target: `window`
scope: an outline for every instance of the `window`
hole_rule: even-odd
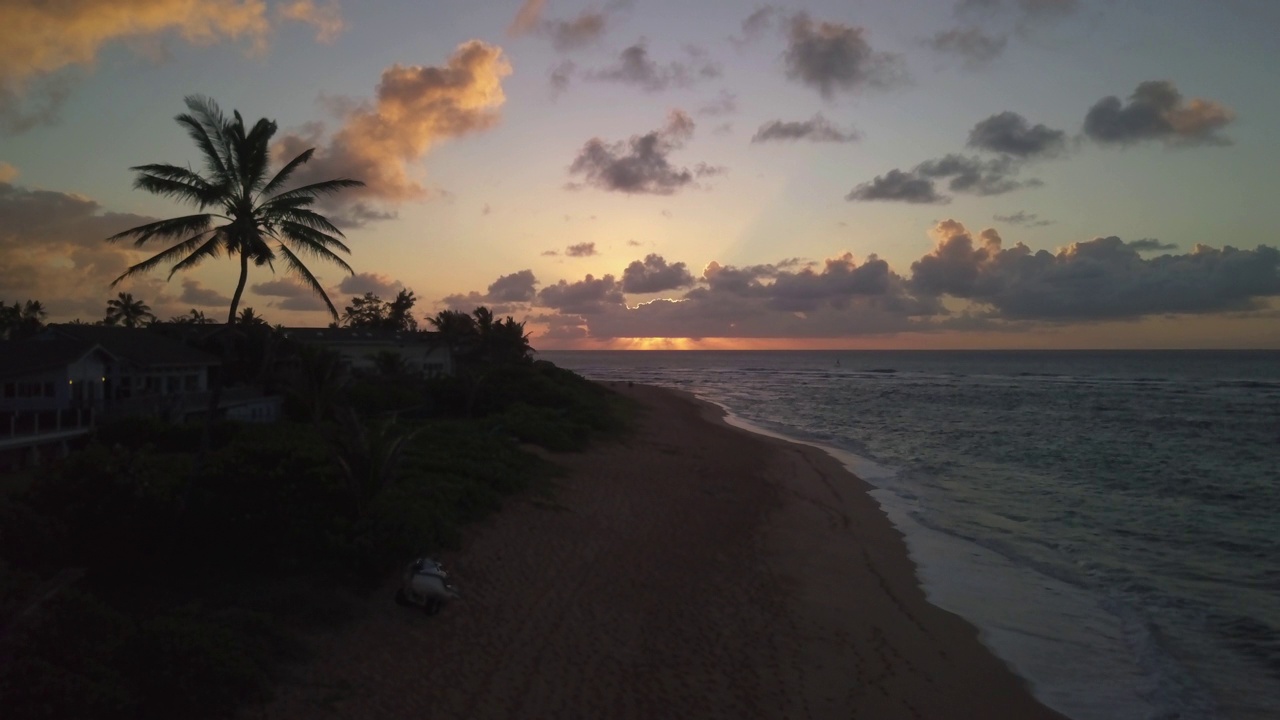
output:
[[[188,392],[193,392],[198,390],[198,376],[193,374],[184,376],[184,390]]]
[[[16,395],[16,388],[15,383],[10,382],[4,384],[4,398],[14,398]]]

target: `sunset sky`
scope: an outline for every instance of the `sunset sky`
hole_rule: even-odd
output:
[[[483,305],[527,323],[535,348],[961,348],[1280,347],[1280,246],[1274,218],[1280,199],[1279,3],[1269,0],[837,0],[766,5],[755,2],[338,0],[9,0],[0,7],[0,301],[42,300],[52,321],[102,319],[107,300],[123,289],[146,301],[162,319],[199,309],[221,320],[234,289],[239,264],[222,259],[167,279],[167,269],[111,287],[111,281],[145,254],[103,239],[151,219],[189,214],[192,208],[132,188],[131,166],[160,162],[199,167],[201,156],[175,120],[187,95],[208,95],[226,110],[277,121],[279,153],[318,149],[301,180],[351,177],[367,183],[324,208],[346,233],[355,277],[317,260],[309,263],[339,309],[367,290],[389,299],[402,287],[417,293],[419,316]],[[244,302],[273,323],[324,326],[330,319],[322,304],[279,268],[253,268]]]

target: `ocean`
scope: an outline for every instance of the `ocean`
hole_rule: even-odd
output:
[[[1037,697],[1075,720],[1202,719],[1256,720],[1280,717],[1280,353],[1265,351],[770,351],[541,352],[537,356],[601,382],[632,381],[687,390],[728,410],[731,421],[753,430],[821,446],[874,487],[873,495],[905,537],[930,601],[971,621],[986,644],[1030,682]]]

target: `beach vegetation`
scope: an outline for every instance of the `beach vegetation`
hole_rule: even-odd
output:
[[[389,361],[370,374],[351,373],[333,352],[287,340],[251,318],[235,329],[270,335],[280,384],[288,393],[286,420],[264,425],[222,420],[184,425],[148,418],[123,419],[101,426],[89,446],[34,472],[30,484],[0,497],[0,692],[8,718],[225,717],[248,703],[265,700],[286,665],[306,659],[300,638],[322,625],[348,622],[366,593],[377,592],[407,559],[458,547],[464,527],[498,510],[514,492],[551,493],[558,470],[529,444],[553,450],[575,450],[624,426],[620,396],[549,363],[533,360],[521,323],[481,313],[465,346],[464,374],[432,378],[407,373]],[[260,359],[245,362],[241,375],[261,374]]]

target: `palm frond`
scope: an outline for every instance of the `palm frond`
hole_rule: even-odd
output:
[[[135,188],[198,205],[202,209],[216,202],[224,192],[221,186],[211,184],[203,178],[187,169],[173,166],[152,165],[130,168],[139,172],[133,184]]]
[[[281,243],[280,249],[285,261],[286,266],[292,271],[300,275],[304,283],[323,299],[332,316],[335,321],[339,319],[339,314],[322,287],[316,278],[294,253]]]
[[[284,184],[296,169],[302,165],[308,162],[315,152],[315,148],[311,148],[296,156],[277,172],[275,176],[262,188],[262,195],[269,195]]]
[[[179,271],[193,268],[197,266],[204,260],[212,257],[216,258],[220,254],[221,240],[219,233],[215,231],[210,238],[183,259],[172,266],[166,280],[170,279]]]
[[[316,196],[333,193],[347,188],[362,187],[366,184],[361,181],[344,178],[313,183],[278,194],[270,199],[272,201],[286,199],[299,196]]]
[[[147,242],[153,239],[165,239],[205,233],[213,221],[213,215],[207,214],[200,214],[168,219],[145,224],[122,232],[107,238],[108,243],[130,238],[136,238],[134,245],[140,247]]]
[[[208,231],[195,235],[153,256],[130,267],[110,284],[113,287],[128,277],[147,272],[159,265],[179,257],[197,252],[207,253],[207,257],[216,257],[220,246],[217,230],[214,230],[215,235],[206,242],[205,236]]]
[[[296,223],[333,236],[337,238],[345,237],[344,233],[323,216],[307,208],[291,208],[274,213],[273,220],[278,224],[289,222]]]
[[[321,249],[332,255],[330,248],[335,248],[347,254],[351,254],[350,249],[336,237],[301,224],[289,221],[280,223],[278,235],[282,238],[297,244],[299,248],[314,253]]]
[[[207,167],[218,178],[224,180],[231,176],[229,164],[229,150],[224,133],[227,120],[218,106],[211,98],[200,95],[191,95],[183,99],[190,112],[177,116],[177,122],[187,128],[188,134],[200,149],[205,158]]]

